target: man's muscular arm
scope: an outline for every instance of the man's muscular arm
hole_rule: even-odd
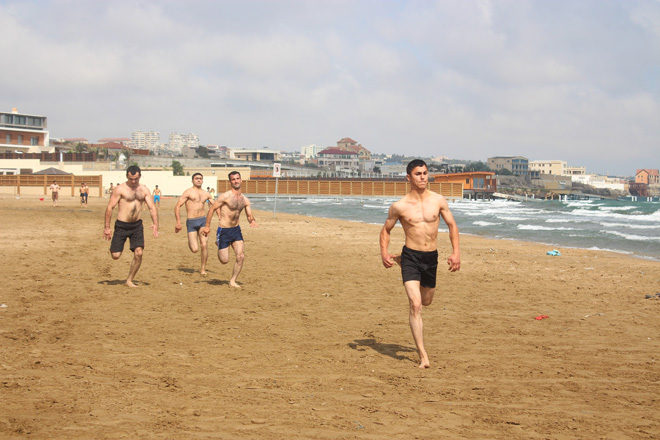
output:
[[[220,208],[224,202],[222,196],[214,202],[212,206],[207,213],[205,226],[200,230],[203,236],[208,236],[212,219],[214,212]]]
[[[251,203],[247,197],[245,197],[246,204],[245,209],[246,216],[249,223],[250,227],[258,227],[258,225],[255,218],[252,213],[251,208]]]
[[[174,208],[175,220],[176,218],[175,233],[176,233],[180,232],[182,228],[180,216],[180,208],[185,204],[188,199],[188,191],[190,190],[186,190],[182,195],[177,202],[177,203]]]
[[[145,202],[149,210],[153,223],[151,227],[152,228],[154,237],[158,238],[158,229],[159,225],[158,220],[158,212],[150,191],[145,185],[142,188],[145,194]]]
[[[447,262],[449,266],[448,270],[452,272],[460,270],[460,257],[459,234],[458,227],[445,199],[443,197],[440,210],[440,214],[445,222],[449,229],[449,236],[453,251],[451,255],[448,257]]]
[[[391,232],[399,218],[399,213],[394,203],[392,204],[388,212],[388,216],[382,229],[380,235],[380,243],[381,257],[384,267],[389,268],[394,265],[395,261],[393,260],[396,256],[389,253],[388,249],[391,236]]]
[[[105,213],[104,234],[104,238],[107,240],[111,240],[112,236],[112,231],[110,226],[112,217],[112,213],[114,209],[117,205],[120,199],[118,187],[115,187],[112,193]]]

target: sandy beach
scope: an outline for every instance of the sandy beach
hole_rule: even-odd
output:
[[[408,305],[398,268],[387,270],[381,264],[377,241],[381,226],[255,211],[260,228],[250,229],[242,216],[247,258],[236,290],[227,285],[232,265],[221,266],[211,240],[207,278],[199,275],[199,255],[189,252],[185,235],[174,233],[174,199],[162,200],[160,237],[155,239],[145,227],[146,244],[143,264],[135,279],[138,288],[123,287],[132,255],[127,246],[121,260],[112,261],[102,234],[106,199],[91,198],[88,208],[80,208],[77,198],[64,197],[55,209],[48,199],[0,197],[0,262],[3,286],[0,290],[0,403],[0,438],[5,439],[656,439],[660,438],[660,318],[660,263],[604,252],[560,248],[561,257],[546,256],[550,246],[461,235],[462,270],[451,275],[444,268],[450,246],[446,234],[440,234],[438,289],[433,305],[424,309],[425,341],[432,365],[428,370],[417,369],[418,360],[408,323]],[[398,227],[393,230],[391,252],[401,248],[404,232]],[[152,224],[147,211],[142,214],[146,226]]]

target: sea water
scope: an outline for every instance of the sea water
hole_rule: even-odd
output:
[[[660,261],[660,202],[604,200],[554,201],[531,201],[520,202],[500,200],[482,200],[476,201],[459,200],[448,203],[462,233],[500,239],[521,240],[546,244],[553,248],[577,248],[612,251]],[[253,195],[252,202],[255,209],[302,215],[368,223],[383,224],[387,216],[388,207],[399,198],[319,197],[299,198],[284,196],[262,198]],[[447,231],[446,226],[441,220],[440,231]]]

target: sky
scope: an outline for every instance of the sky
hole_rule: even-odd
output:
[[[440,0],[436,1],[354,0],[115,0],[0,0],[0,110],[46,116],[51,138],[87,138],[91,143],[103,138],[130,137],[133,131],[158,131],[164,143],[171,132],[198,134],[202,144],[298,151],[304,145],[335,146],[341,138],[350,137],[374,153],[487,161],[487,157],[520,155],[532,160],[565,160],[569,166],[585,166],[590,173],[630,176],[639,168],[660,168],[660,0]]]

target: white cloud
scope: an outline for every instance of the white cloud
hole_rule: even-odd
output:
[[[330,145],[347,135],[374,151],[429,155],[446,154],[457,158],[483,160],[492,155],[521,154],[533,159],[556,158],[597,171],[632,173],[639,165],[660,167],[660,124],[660,2],[656,0],[549,2],[542,0],[439,0],[434,2],[382,0],[340,1],[161,1],[5,0],[0,3],[0,49],[4,60],[19,60],[0,70],[0,106],[48,116],[52,137],[126,137],[134,130],[196,132],[204,143],[295,149],[304,144]]]

